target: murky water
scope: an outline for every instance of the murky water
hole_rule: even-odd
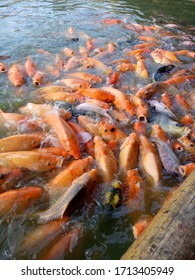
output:
[[[180,25],[178,33],[182,35],[186,34],[192,40],[194,31],[189,29],[195,25],[195,1],[157,1],[153,0],[139,1],[80,1],[46,0],[40,1],[32,0],[28,1],[20,0],[15,1],[9,0],[0,0],[0,22],[1,26],[0,39],[0,55],[11,55],[5,62],[10,64],[16,61],[24,62],[29,55],[35,58],[41,70],[49,62],[37,53],[35,49],[45,49],[54,55],[58,53],[65,47],[78,48],[78,44],[84,45],[83,39],[76,43],[67,39],[67,30],[71,25],[77,31],[86,33],[93,38],[98,38],[101,46],[111,42],[117,42],[123,48],[124,39],[130,38],[135,44],[136,40],[135,35],[128,30],[119,28],[116,24],[105,28],[100,21],[105,18],[116,17],[124,22],[163,26],[172,23]],[[104,185],[98,193],[92,191],[88,194],[84,192],[85,202],[79,206],[75,211],[71,211],[72,215],[70,220],[65,227],[70,228],[77,224],[81,230],[78,244],[74,250],[67,255],[67,259],[119,259],[133,241],[132,225],[142,213],[153,215],[158,211],[166,194],[170,191],[172,186],[178,186],[181,180],[167,176],[163,181],[159,192],[150,190],[145,194],[149,199],[144,209],[137,211],[132,210],[129,206],[123,205],[111,213],[106,213],[102,206],[105,194]],[[36,223],[31,215],[36,208],[31,208],[22,215],[14,215],[10,218],[4,217],[0,222],[0,259],[32,259],[41,257],[32,250],[20,253],[18,245],[25,234],[36,227]],[[24,87],[24,96],[17,95],[14,87],[9,82],[2,74],[0,78],[0,109],[11,112],[15,112],[19,106],[33,100],[29,93],[35,88],[31,85]],[[51,174],[45,174],[37,179],[37,174],[31,173],[17,185],[18,188],[26,184],[45,186]],[[40,206],[36,205],[37,210],[40,210]],[[171,27],[168,31],[175,30]],[[41,207],[45,207],[44,202]],[[189,48],[193,50],[193,46]]]

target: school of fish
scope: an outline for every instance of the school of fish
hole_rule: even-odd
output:
[[[29,102],[19,106],[15,112],[0,110],[0,218],[8,223],[14,215],[21,215],[27,211],[26,217],[36,225],[33,230],[25,233],[15,252],[19,257],[32,251],[39,259],[65,259],[74,248],[83,234],[82,226],[76,224],[66,232],[66,227],[79,203],[85,203],[86,193],[101,192],[103,187],[104,200],[98,202],[113,212],[122,205],[143,212],[131,228],[136,239],[152,219],[152,215],[144,215],[146,190],[151,189],[158,193],[162,179],[168,177],[178,181],[178,186],[195,168],[195,87],[195,52],[190,48],[184,49],[173,43],[180,38],[176,29],[165,27],[127,23],[113,17],[101,20],[102,28],[108,28],[114,25],[128,31],[136,37],[135,42],[130,42],[124,38],[117,41],[103,42],[71,26],[65,33],[66,39],[72,44],[72,48],[65,46],[60,53],[55,54],[43,49],[36,49],[35,54],[51,62],[41,66],[31,54],[22,61],[12,62],[10,56],[0,56],[0,73],[15,91],[16,97],[30,94]],[[22,180],[33,175],[38,178],[46,176],[45,185],[24,185]],[[172,47],[171,52],[168,48],[170,43]],[[161,42],[167,41],[167,47]]]

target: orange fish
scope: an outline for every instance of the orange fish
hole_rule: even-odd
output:
[[[63,192],[65,188],[69,187],[69,186],[74,180],[80,176],[85,172],[90,170],[93,160],[94,159],[90,156],[88,157],[83,159],[77,160],[75,160],[57,175],[52,179],[50,180],[48,184],[49,186],[49,190],[50,194],[54,194],[57,190],[57,193],[61,188]]]
[[[193,172],[195,169],[195,163],[188,163],[188,164],[180,166],[179,169],[180,174],[184,177],[190,176],[188,175]]]
[[[180,118],[179,122],[183,124],[185,126],[191,126],[193,124],[193,120],[192,116],[188,115],[183,116],[182,118]]]
[[[43,254],[41,258],[41,259],[46,260],[64,260],[67,254],[71,253],[74,248],[77,244],[79,238],[81,234],[81,228],[77,226],[67,233],[60,237],[58,241],[54,243],[49,250],[46,250],[46,253]]]
[[[150,137],[155,137],[161,139],[162,141],[167,143],[169,141],[168,137],[161,127],[161,126],[157,124],[153,124],[155,125],[152,125],[152,129],[151,132]]]
[[[54,85],[48,85],[50,86],[46,86],[42,87],[32,93],[43,94],[48,94],[58,92],[65,92],[66,90],[66,88],[62,86]]]
[[[124,63],[117,65],[116,70],[120,72],[135,71],[136,69],[136,64],[128,63]]]
[[[49,51],[42,49],[36,49],[36,52],[40,54],[46,55],[47,56],[51,56],[51,53]]]
[[[109,80],[109,84],[113,85],[118,83],[119,82],[120,72],[115,72],[110,76]]]
[[[191,107],[190,105],[181,94],[176,94],[175,99],[175,100],[178,104],[180,107],[181,107],[187,112],[191,111]]]
[[[141,164],[145,172],[153,179],[154,185],[157,185],[161,179],[162,177],[162,167],[160,159],[158,153],[150,141],[145,136],[141,135],[140,136],[140,156]]]
[[[80,102],[82,102],[84,99],[82,95],[81,97],[81,95],[74,92],[68,93],[70,92],[55,92],[51,93],[46,93],[41,95],[43,96],[41,96],[44,100],[51,101],[63,101],[71,103]]]
[[[143,49],[152,48],[158,46],[154,43],[142,43],[144,44],[140,44],[134,45],[133,49]]]
[[[141,217],[137,223],[133,225],[135,226],[132,227],[134,236],[135,239],[139,238],[138,237],[145,229],[149,224],[151,220],[151,217],[145,217],[147,218]]]
[[[162,94],[161,97],[161,102],[165,104],[170,110],[172,106],[172,102],[170,98],[168,93],[166,92]]]
[[[54,63],[57,68],[61,71],[63,70],[65,63],[64,57],[62,55],[56,54],[54,59]]]
[[[132,94],[129,94],[128,97],[129,97],[131,102],[132,102],[136,109],[136,113],[138,117],[138,120],[142,122],[146,122],[150,115],[150,112],[147,104],[140,98]]]
[[[136,71],[137,75],[141,78],[148,79],[149,77],[149,75],[145,64],[144,63],[143,59],[139,58],[141,59],[138,59],[136,66]]]
[[[126,139],[126,134],[114,125],[107,122],[104,122],[102,121],[98,123],[98,127],[102,137],[104,140],[104,141],[108,142],[112,140],[116,140],[118,143],[121,142],[125,137]]]
[[[136,96],[140,98],[144,98],[148,99],[152,96],[157,93],[161,93],[166,90],[169,89],[170,86],[167,83],[163,82],[154,82],[156,83],[151,83],[146,85],[139,89],[137,93],[136,92]]]
[[[193,142],[188,136],[184,136],[180,138],[178,138],[178,140],[183,146],[186,151],[190,153],[195,154],[195,142]]]
[[[5,214],[10,210],[14,212],[18,213],[24,210],[29,207],[40,198],[42,193],[42,189],[39,187],[28,186],[28,187],[23,188],[15,190],[11,190],[0,194],[0,216],[4,215]]]
[[[86,46],[89,51],[92,51],[94,48],[94,40],[92,39],[88,39],[86,43]]]
[[[7,189],[9,189],[13,188],[18,181],[18,180],[22,178],[23,173],[20,168],[12,168],[0,166],[0,193],[7,191]]]
[[[164,83],[168,84],[169,85],[174,85],[172,86],[183,84],[187,82],[193,84],[194,84],[195,80],[195,75],[188,75],[186,76],[181,76],[173,78],[169,78],[171,79],[165,81]]]
[[[63,160],[56,156],[51,155],[47,155],[42,153],[31,151],[14,151],[16,152],[12,152],[0,153],[0,165],[7,167],[9,167],[16,168],[16,167],[28,169],[32,171],[42,172],[47,171],[54,168],[61,167]]]
[[[131,121],[125,112],[121,111],[119,113],[119,111],[115,109],[111,109],[109,113],[112,118],[122,126],[126,126],[126,125],[130,124]]]
[[[114,18],[108,18],[101,21],[101,22],[106,24],[109,25],[118,24],[122,23],[122,21],[118,19]]]
[[[101,136],[99,129],[97,126],[97,122],[93,119],[87,116],[83,116],[81,115],[79,116],[78,117],[78,122],[82,125],[83,125],[87,132],[88,132],[93,136]]]
[[[150,50],[148,49],[135,49],[137,50],[132,50],[127,53],[128,56],[136,56],[137,54],[141,55],[141,54],[150,52]]]
[[[118,168],[117,162],[113,152],[108,146],[100,137],[96,136],[94,139],[95,146],[94,149],[95,157],[100,175],[101,175],[103,180],[106,182],[110,182],[113,180]]]
[[[36,71],[32,78],[33,84],[35,87],[39,87],[43,84],[45,79],[45,75],[44,73],[40,71]]]
[[[132,170],[128,170],[126,173],[125,183],[128,188],[127,192],[127,196],[128,200],[132,201],[133,200],[140,198],[141,193],[142,191],[141,189],[143,188],[144,182],[140,176],[139,177],[138,170],[136,169]]]
[[[85,81],[81,79],[68,78],[60,80],[61,83],[68,87],[68,90],[77,91],[82,89],[86,89],[90,87],[90,83]]]
[[[179,142],[179,141],[175,140],[171,142],[171,146],[174,151],[177,152],[182,152],[184,149],[183,145]]]
[[[142,41],[150,42],[157,43],[159,42],[156,38],[147,36],[139,36],[138,39]]]
[[[158,48],[156,49],[150,53],[151,56],[156,63],[161,63],[159,64],[167,65],[173,63],[181,63],[174,54],[169,51],[168,51],[161,49]]]
[[[23,151],[27,150],[25,151],[31,150],[36,147],[39,146],[43,138],[37,134],[21,134],[19,135],[14,135],[4,138],[0,139],[0,152]]]
[[[38,223],[46,223],[52,220],[55,220],[63,217],[64,213],[68,207],[70,203],[74,198],[80,191],[82,189],[87,187],[96,180],[97,175],[97,171],[95,169],[89,170],[91,171],[86,172],[73,181],[73,182],[69,187],[54,203],[54,204],[45,211],[38,213],[39,218]]]
[[[78,59],[74,54],[71,58],[70,56],[70,59],[65,63],[64,67],[64,71],[69,71],[76,68],[80,66],[80,63]]]
[[[97,59],[90,57],[86,57],[88,58],[82,59],[81,58],[80,63],[84,66],[80,68],[84,69],[88,69],[93,68],[100,72],[100,73],[107,74],[109,69],[107,68],[109,67],[104,64],[104,63]]]
[[[84,96],[92,98],[97,99],[104,102],[111,102],[115,99],[114,98],[113,94],[105,90],[104,90],[97,88],[89,88],[87,89],[79,90],[78,93]]]
[[[68,123],[75,133],[76,134],[79,141],[79,143],[85,144],[86,143],[92,139],[92,135],[87,132],[80,124],[73,122],[69,121]]]
[[[66,46],[63,50],[63,52],[66,56],[71,57],[74,55],[74,50],[67,47]]]
[[[134,123],[133,126],[134,131],[139,135],[142,134],[145,136],[147,136],[147,124],[146,122],[142,122],[138,121]]]
[[[8,113],[4,112],[1,110],[0,109],[0,113],[3,118],[8,121],[12,121],[16,122],[24,120],[26,120],[26,116],[22,115],[23,114],[13,113]]]
[[[87,99],[87,101],[88,105],[90,103],[102,108],[109,110],[110,109],[110,105],[109,107],[108,103],[101,101],[97,99],[94,99],[91,98]]]
[[[131,133],[124,141],[120,147],[119,160],[119,165],[123,172],[126,172],[127,170],[136,168],[138,157],[139,143],[139,139],[136,133]]]
[[[7,68],[6,64],[2,63],[0,63],[0,73],[4,73],[7,72],[8,68]]]
[[[13,64],[9,69],[8,73],[8,77],[10,81],[14,86],[18,87],[24,85],[26,82],[24,71],[22,67],[20,66],[22,65],[17,64]]]
[[[131,116],[135,116],[135,110],[133,104],[131,103],[123,92],[110,86],[106,87],[103,87],[102,89],[111,93],[115,97],[113,102],[117,109],[122,110],[123,110],[129,114]]]
[[[31,77],[35,74],[36,70],[36,65],[34,61],[31,57],[28,57],[25,63],[25,70],[28,76]]]
[[[82,158],[81,157],[81,155],[79,143],[77,137],[67,122],[58,116],[54,114],[48,114],[44,120],[45,122],[51,126],[54,130],[63,148],[72,156],[76,159]]]
[[[67,215],[64,215],[64,217],[55,221],[52,221],[46,224],[36,226],[36,228],[28,232],[24,238],[20,243],[18,251],[21,252],[33,252],[33,254],[36,254],[46,247],[57,237],[63,232],[65,223],[69,220],[67,219],[69,219]]]
[[[56,156],[60,156],[63,157],[68,158],[69,156],[68,152],[62,148],[58,147],[47,147],[43,148],[35,149],[32,151],[36,151],[40,153],[51,154]]]
[[[67,76],[72,78],[79,79],[83,80],[92,84],[101,83],[102,79],[99,76],[84,72],[76,72],[72,73],[68,73],[66,74]]]

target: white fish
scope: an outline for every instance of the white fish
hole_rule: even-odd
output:
[[[43,212],[39,213],[38,223],[40,224],[49,222],[50,221],[58,219],[63,217],[63,215],[69,204],[72,200],[78,193],[79,191],[88,185],[91,181],[95,180],[97,173],[95,169],[90,170],[92,171],[87,172],[80,176],[76,179],[73,182],[67,189],[63,195],[47,210]]]
[[[168,173],[178,173],[180,163],[178,159],[172,150],[169,145],[160,139],[155,137],[152,137],[150,140],[156,144],[158,149],[160,158],[163,165],[163,166]]]
[[[109,116],[108,111],[109,110],[100,107],[94,104],[89,103],[85,102],[87,103],[83,103],[76,106],[76,109],[86,111],[90,111],[98,113],[98,114],[103,116],[109,118],[110,121],[113,122],[112,118]]]
[[[164,104],[163,103],[156,100],[148,100],[149,105],[156,111],[162,114],[175,120],[177,120],[177,118],[175,114]]]
[[[165,132],[175,137],[185,136],[189,134],[191,130],[190,128],[183,126],[182,126],[177,122],[164,115],[156,113],[156,114],[153,115],[151,119],[152,123],[158,123],[162,128]]]

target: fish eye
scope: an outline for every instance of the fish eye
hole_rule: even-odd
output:
[[[49,162],[47,162],[46,165],[49,166],[52,164]]]
[[[112,132],[114,132],[116,129],[114,127],[109,130]]]
[[[1,72],[5,72],[6,70],[7,69],[3,68],[2,67]]]
[[[190,147],[194,147],[194,143],[193,145],[191,142]]]
[[[145,95],[148,95],[149,93],[150,92],[146,92]]]
[[[107,132],[107,129],[104,129],[104,132]]]

